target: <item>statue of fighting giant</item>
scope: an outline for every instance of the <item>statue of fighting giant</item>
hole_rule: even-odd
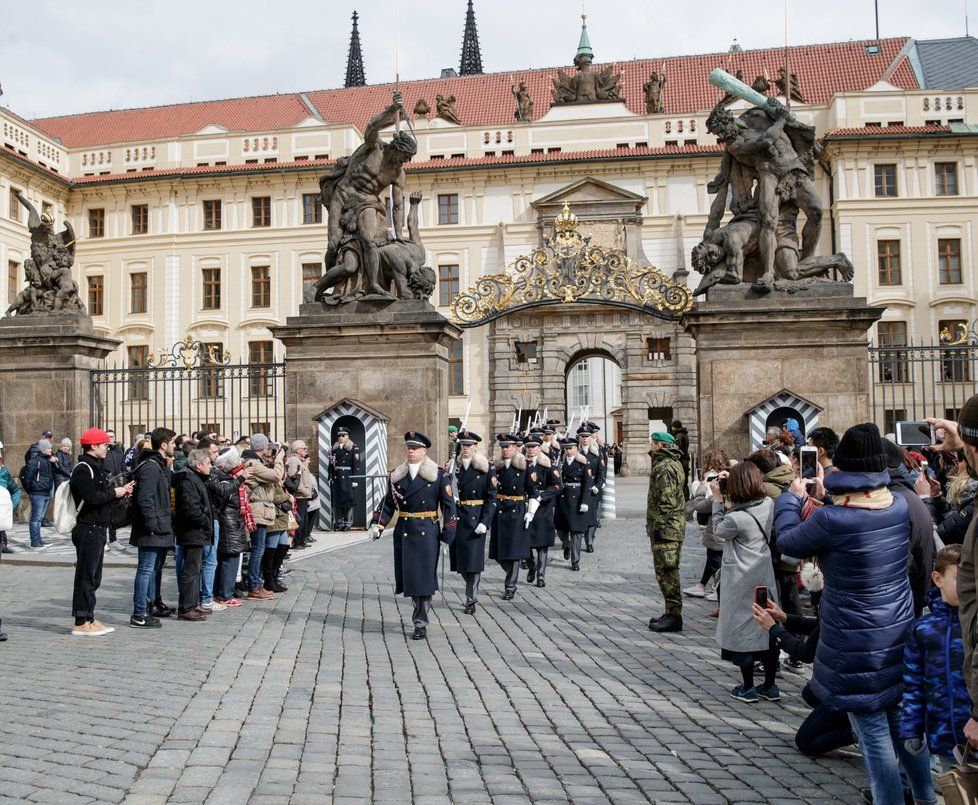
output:
[[[380,130],[395,123],[401,114],[407,119],[400,93],[395,91],[392,103],[369,122],[364,133],[364,143],[349,156],[338,159],[332,171],[320,179],[321,201],[328,211],[328,243],[325,259],[325,272],[315,285],[315,298],[331,305],[357,300],[388,300],[400,297],[427,299],[434,287],[435,274],[424,262],[425,252],[417,230],[417,210],[421,195],[412,193],[408,240],[403,237],[403,201],[405,182],[404,165],[417,153],[417,143],[409,133],[398,131],[388,143],[381,140]],[[380,196],[389,188],[391,203],[389,211]],[[398,291],[397,296],[391,293],[392,286]]]
[[[759,276],[752,286],[756,292],[802,289],[802,280],[826,276],[832,268],[838,270],[846,282],[852,279],[852,265],[843,253],[822,258],[815,255],[823,213],[821,200],[814,184],[814,168],[821,150],[813,127],[800,122],[780,102],[757,92],[722,70],[714,70],[709,80],[730,95],[756,104],[736,118],[719,102],[707,118],[707,128],[726,147],[718,174],[708,185],[709,192],[715,194],[702,242],[693,249],[692,265],[705,276],[694,293],[699,295],[715,284],[739,284],[743,279],[745,261],[754,258],[759,264]],[[797,231],[798,212],[804,212],[806,218],[799,247]],[[727,224],[719,226],[728,206],[733,217]]]
[[[60,232],[54,232],[54,216],[47,212],[39,213],[35,206],[18,192],[15,198],[29,211],[27,224],[31,237],[31,257],[24,261],[25,277],[29,286],[22,289],[5,313],[9,316],[22,316],[46,312],[65,311],[85,313],[85,309],[80,300],[77,283],[72,279],[71,272],[75,254],[75,235],[71,224],[65,220],[65,229]]]

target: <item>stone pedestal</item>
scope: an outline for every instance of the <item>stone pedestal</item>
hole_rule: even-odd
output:
[[[712,448],[723,448],[736,458],[743,458],[749,451],[747,411],[785,388],[820,407],[819,424],[833,428],[841,434],[850,425],[870,419],[870,399],[867,331],[881,316],[886,308],[868,306],[864,298],[854,298],[851,284],[819,282],[795,294],[774,293],[758,296],[746,284],[710,288],[705,301],[684,317],[684,326],[696,341],[697,390],[699,401],[699,455]]]
[[[0,319],[0,440],[5,444],[4,457],[15,476],[23,462],[23,455],[44,429],[53,431],[56,441],[66,436],[77,446],[79,436],[92,425],[90,370],[95,369],[107,355],[117,349],[120,341],[96,334],[90,317],[76,314],[52,313]]]
[[[314,418],[339,399],[350,398],[361,401],[388,418],[388,463],[398,464],[403,453],[403,433],[411,429],[424,433],[432,440],[431,457],[442,464],[447,460],[449,365],[452,344],[462,333],[427,302],[402,300],[391,303],[354,303],[331,309],[318,303],[302,304],[298,317],[289,317],[284,326],[274,327],[271,332],[286,346],[285,397],[288,440],[301,438],[316,444],[317,423]]]

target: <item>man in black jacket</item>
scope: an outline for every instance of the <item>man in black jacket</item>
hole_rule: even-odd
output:
[[[41,527],[51,498],[54,479],[54,467],[58,460],[52,455],[52,443],[46,439],[41,439],[33,446],[34,450],[22,471],[21,480],[31,504],[31,511],[29,525],[30,547],[35,548],[44,548],[44,543],[41,538]]]
[[[133,484],[109,486],[103,463],[109,444],[109,436],[98,428],[91,428],[81,436],[80,443],[84,451],[69,480],[69,487],[77,510],[77,521],[71,535],[76,551],[76,563],[73,593],[73,612],[75,624],[71,632],[72,636],[100,636],[115,630],[102,624],[93,616],[96,602],[95,592],[100,587],[105,543],[113,504],[120,498],[132,493]]]
[[[123,484],[125,480],[124,475],[126,470],[124,462],[125,452],[121,445],[117,444],[114,430],[106,430],[106,434],[110,440],[107,452],[103,461],[103,467],[110,484]],[[117,542],[115,526],[109,525],[108,540],[110,544]]]
[[[134,605],[130,625],[134,628],[160,628],[159,619],[148,616],[147,603],[160,601],[159,583],[166,554],[173,546],[174,540],[170,499],[170,466],[173,460],[176,432],[162,426],[151,433],[151,449],[144,448],[136,457],[133,475],[136,485],[133,506],[133,519],[130,541],[138,550],[137,568],[134,584]]]
[[[208,450],[196,449],[189,454],[186,467],[173,475],[175,498],[174,528],[177,545],[182,549],[183,559],[178,576],[179,599],[178,608],[178,619],[190,621],[206,620],[206,614],[201,608],[201,570],[204,546],[212,544],[214,529],[214,514],[207,483],[212,465]]]

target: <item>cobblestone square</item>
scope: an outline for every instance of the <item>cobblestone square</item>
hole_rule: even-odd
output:
[[[661,610],[642,519],[608,521],[578,574],[556,554],[545,590],[521,585],[515,602],[501,602],[502,572],[490,563],[483,580],[482,606],[474,617],[462,615],[461,580],[447,572],[444,599],[436,597],[428,641],[410,642],[410,604],[392,595],[391,543],[363,542],[293,563],[289,591],[270,603],[249,603],[197,623],[165,621],[162,630],[148,633],[129,629],[132,569],[107,567],[99,601],[99,618],[118,630],[100,639],[69,637],[71,568],[0,565],[0,613],[11,640],[1,646],[0,796],[4,801],[161,803],[462,802],[855,802],[865,778],[855,751],[813,761],[797,753],[791,739],[807,709],[799,696],[804,677],[785,672],[780,703],[741,704],[729,698],[737,670],[720,660],[707,601],[687,601],[682,635],[652,635],[645,623]],[[704,550],[691,533],[683,561],[684,583],[699,575]],[[165,600],[175,597],[172,564],[167,564]]]

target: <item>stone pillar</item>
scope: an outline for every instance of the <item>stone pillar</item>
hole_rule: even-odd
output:
[[[746,284],[710,288],[706,300],[684,317],[684,325],[695,341],[697,388],[699,403],[699,455],[712,448],[723,448],[736,458],[742,458],[749,450],[747,411],[784,388],[823,407],[819,422],[841,433],[850,425],[870,420],[870,399],[867,331],[881,316],[886,308],[869,306],[864,298],[854,298],[851,284],[822,282],[791,295],[773,293],[763,296],[755,295]]]
[[[90,370],[94,369],[122,342],[96,334],[90,317],[72,313],[48,313],[0,319],[0,439],[5,445],[4,456],[14,476],[23,464],[23,455],[44,429],[50,429],[58,440],[68,436],[77,448],[79,436],[92,425]]]
[[[462,333],[426,301],[402,300],[385,304],[355,302],[333,309],[317,303],[302,304],[298,317],[289,317],[285,325],[271,328],[274,335],[285,344],[285,405],[288,441],[300,438],[316,444],[317,424],[313,418],[340,399],[349,398],[361,401],[388,418],[388,462],[395,466],[403,455],[403,433],[409,430],[421,431],[432,440],[431,457],[442,465],[447,459],[449,364],[452,344]]]

